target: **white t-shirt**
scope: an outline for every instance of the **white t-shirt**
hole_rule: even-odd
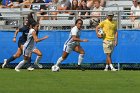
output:
[[[139,6],[135,7],[133,6],[132,5],[131,10],[132,15],[139,16],[140,16],[140,7]]]
[[[25,42],[24,47],[27,48],[27,47],[31,49],[34,47],[34,39],[32,34],[35,30],[34,29],[30,29],[27,37],[27,41]]]
[[[94,7],[93,10],[95,12],[91,12],[91,15],[96,16],[100,16],[101,14],[102,13],[97,11],[102,11],[103,9],[104,8],[100,6],[99,8]]]
[[[78,28],[76,27],[78,26],[74,26],[71,30],[70,35],[69,33],[69,37],[65,43],[65,45],[78,44],[80,43],[76,41],[74,41],[72,39],[73,34],[74,35],[78,37],[79,39],[80,37],[80,32]]]

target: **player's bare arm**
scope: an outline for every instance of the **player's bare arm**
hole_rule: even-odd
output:
[[[115,31],[115,46],[117,46],[118,42],[118,33],[119,32]]]
[[[88,40],[87,39],[83,39],[83,40],[74,35],[72,37],[73,41],[84,42],[88,42]]]
[[[48,38],[48,36],[44,36],[44,37],[39,39],[36,34],[36,32],[33,32],[32,34],[35,42],[39,42]]]
[[[13,42],[16,42],[16,37],[19,31],[19,29],[16,29],[15,34],[14,32]]]

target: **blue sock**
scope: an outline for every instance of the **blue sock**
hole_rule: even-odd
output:
[[[7,58],[7,63],[11,63],[10,62],[15,60],[16,58],[13,57],[15,56],[11,56],[8,60]]]

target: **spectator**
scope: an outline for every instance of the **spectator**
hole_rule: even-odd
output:
[[[61,3],[61,7],[59,7],[59,10],[71,10],[73,3],[72,5],[73,0],[62,0]],[[79,5],[81,0],[77,0],[78,4],[79,7]]]
[[[78,0],[72,0],[71,10],[78,10]]]
[[[30,8],[30,7],[32,3],[32,1],[30,0],[24,0],[22,4],[23,4],[23,8]]]
[[[70,10],[71,6],[71,4],[69,0],[62,0],[60,3],[59,7],[58,5],[58,10]]]
[[[98,38],[103,38],[103,46],[104,52],[106,55],[106,66],[104,70],[104,71],[108,71],[109,65],[111,69],[111,71],[116,71],[118,70],[114,68],[112,64],[111,54],[112,54],[114,47],[115,46],[117,45],[118,36],[117,27],[117,22],[115,21],[113,21],[114,13],[112,12],[108,12],[107,15],[107,19],[101,22],[100,23],[96,28],[96,33]],[[99,29],[103,29],[103,33],[102,34],[100,33],[99,35]]]
[[[94,4],[94,0],[87,0],[87,6],[88,8],[92,8]]]
[[[78,7],[79,5],[81,1],[82,0],[77,0],[78,2]],[[72,5],[72,1],[74,0],[69,0]]]
[[[100,6],[100,1],[98,0],[94,0],[94,6],[93,10],[92,8],[93,12],[91,12],[91,17],[92,15],[91,20],[91,25],[92,27],[96,27],[100,21],[101,12],[99,12],[103,10],[103,8],[104,7]]]
[[[46,12],[43,11],[46,10],[46,6],[44,1],[42,0],[34,0],[33,3],[33,4],[36,3],[44,3],[44,5],[38,5],[40,4],[36,5],[31,5],[31,9],[35,10],[33,9],[40,11],[38,12],[37,13],[38,20],[37,18],[38,21],[43,20],[47,20],[48,18],[48,16]]]
[[[59,4],[58,0],[52,0],[52,4],[49,6],[49,10],[56,11],[54,10],[58,10],[58,6],[60,6],[60,2]],[[59,12],[50,12],[50,14],[56,16],[58,13]],[[58,18],[56,17],[52,17],[53,20],[56,20]]]
[[[94,4],[94,1],[96,0],[87,0],[87,7],[92,8]],[[107,0],[100,0],[100,6],[105,7],[106,3]]]
[[[78,10],[79,6],[78,5],[78,0],[72,0],[72,2],[70,10]],[[76,15],[75,12],[72,11],[68,13],[71,15]],[[68,18],[71,20],[74,18],[72,17]]]
[[[2,3],[1,8],[11,8],[12,5],[13,7],[13,2],[15,1],[12,0],[2,0]]]
[[[132,22],[134,22],[134,28],[137,28],[135,29],[140,28],[140,24],[139,20],[136,19],[140,19],[140,11],[139,13],[140,9],[140,0],[133,0],[133,6],[131,8],[131,17],[130,17]]]
[[[84,10],[87,11],[85,10],[90,10],[87,6],[87,0],[81,0],[81,3],[78,9],[80,10]],[[81,15],[87,16],[91,13],[89,12],[79,12],[79,14],[81,17],[80,18],[84,19],[89,17],[82,17]]]
[[[105,7],[106,3],[106,1],[104,0],[100,0],[100,6]]]
[[[53,1],[51,0],[45,0],[45,3],[49,3]]]
[[[23,0],[18,0],[11,2],[10,8],[11,7],[12,8],[20,8],[20,4],[23,3]]]

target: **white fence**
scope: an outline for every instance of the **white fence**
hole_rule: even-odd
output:
[[[0,14],[1,12],[0,21],[0,29],[5,30],[13,30],[17,27],[23,26],[24,20],[30,12],[34,12],[34,17],[36,20],[40,17],[48,17],[48,19],[46,20],[39,20],[40,24],[42,30],[58,29],[62,29],[67,30],[65,29],[70,29],[70,27],[74,25],[75,20],[80,17],[88,17],[83,19],[84,23],[83,25],[83,29],[89,29],[87,30],[94,29],[96,28],[91,25],[91,21],[92,17],[99,17],[101,21],[105,19],[106,18],[106,14],[109,10],[108,11],[106,7],[104,10],[105,11],[95,11],[98,12],[102,12],[102,15],[98,16],[90,16],[92,15],[82,16],[83,15],[79,16],[78,13],[81,12],[94,12],[90,10],[78,10],[74,11],[70,10],[64,11],[53,11],[45,10],[42,12],[46,12],[46,15],[38,15],[37,17],[37,14],[39,11],[32,10],[28,8],[0,8]],[[132,22],[130,18],[130,10],[126,11],[125,10],[121,10],[118,8],[119,9],[114,11],[115,15],[114,19],[118,21],[118,29],[138,29],[139,19],[135,20],[137,21]],[[62,14],[53,15],[49,14],[52,12],[58,12]],[[67,14],[64,12],[72,12],[75,14],[73,15]],[[52,17],[55,17],[56,19],[57,20],[52,20]]]

